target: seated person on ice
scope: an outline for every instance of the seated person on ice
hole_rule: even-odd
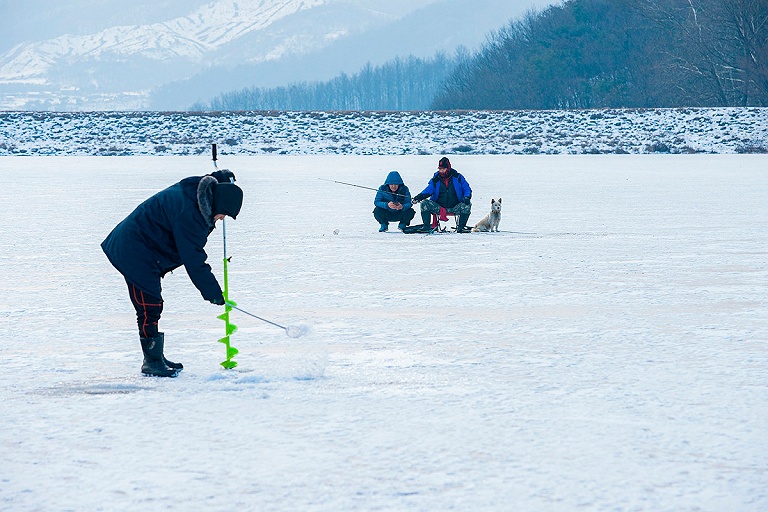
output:
[[[437,215],[440,220],[447,220],[447,212],[458,216],[457,232],[467,232],[466,225],[471,212],[471,199],[472,191],[469,184],[461,174],[451,167],[451,163],[447,157],[442,157],[439,162],[437,171],[429,181],[427,187],[412,199],[414,203],[421,202],[421,212],[424,228],[431,228],[431,214]]]
[[[373,213],[375,218],[380,224],[380,232],[387,232],[389,222],[399,222],[398,227],[401,230],[408,226],[415,215],[415,211],[412,207],[411,196],[409,189],[404,183],[400,175],[397,171],[392,171],[388,175],[383,185],[378,188],[374,201],[375,207]]]
[[[222,290],[206,261],[204,246],[217,221],[228,215],[234,219],[242,208],[243,191],[229,179],[235,177],[231,172],[222,170],[210,175],[186,178],[147,199],[113,229],[101,245],[110,261],[126,280],[131,301],[136,311],[141,346],[144,357],[141,372],[147,375],[162,377],[173,377],[183,368],[182,364],[167,360],[164,355],[164,333],[158,331],[158,324],[163,308],[160,278],[183,264],[188,275],[205,300],[217,305],[225,305]]]

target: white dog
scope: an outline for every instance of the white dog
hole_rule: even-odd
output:
[[[500,197],[497,201],[491,198],[491,212],[473,227],[472,232],[488,232],[499,231],[498,227],[501,217],[501,212],[502,200]]]

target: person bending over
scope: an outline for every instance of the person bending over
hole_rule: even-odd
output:
[[[225,305],[222,290],[206,261],[205,244],[217,221],[228,215],[234,219],[242,207],[243,191],[232,182],[234,175],[228,171],[218,171],[212,174],[200,177],[188,177],[148,198],[114,228],[102,243],[101,247],[111,263],[124,277],[128,287],[130,299],[136,311],[140,342],[144,358],[141,369],[143,374],[162,377],[175,377],[184,365],[167,360],[164,355],[164,333],[158,331],[158,324],[163,308],[160,279],[183,264],[188,275],[205,300],[217,305]]]

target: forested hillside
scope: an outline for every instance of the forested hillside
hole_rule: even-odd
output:
[[[768,106],[768,0],[569,0],[540,12],[531,12],[490,35],[485,45],[474,56],[461,49],[452,57],[438,55],[432,59],[404,58],[376,68],[368,66],[353,76],[343,75],[329,82],[295,84],[274,89],[251,88],[222,94],[207,106],[197,105],[196,110],[457,110],[624,108]]]
[[[573,0],[513,22],[493,36],[483,50],[455,71],[431,107],[438,109],[545,109],[623,107],[734,106],[768,106],[768,0]]]

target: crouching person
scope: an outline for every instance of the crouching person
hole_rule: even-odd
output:
[[[424,190],[413,198],[414,203],[421,203],[421,213],[424,229],[430,229],[432,214],[437,215],[440,220],[447,220],[447,212],[458,216],[457,231],[461,233],[470,231],[466,227],[471,211],[471,202],[472,190],[464,176],[451,167],[451,163],[447,157],[439,159],[438,168]]]
[[[225,305],[222,290],[206,261],[207,255],[204,250],[208,235],[213,231],[216,222],[227,215],[235,219],[242,206],[243,194],[241,189],[229,180],[235,177],[228,171],[218,171],[212,175],[186,178],[147,199],[113,229],[101,245],[110,262],[125,277],[131,301],[136,311],[140,342],[144,357],[141,369],[143,374],[161,377],[175,377],[184,366],[164,358],[164,333],[158,331],[158,323],[162,312],[161,277],[184,264],[188,275],[205,300],[217,305]]]
[[[379,232],[384,232],[388,230],[388,226],[390,222],[398,222],[398,228],[402,230],[409,225],[415,214],[412,204],[410,192],[397,171],[392,171],[388,175],[383,185],[381,185],[377,191],[374,201],[375,208],[373,212],[375,218],[380,224]]]

